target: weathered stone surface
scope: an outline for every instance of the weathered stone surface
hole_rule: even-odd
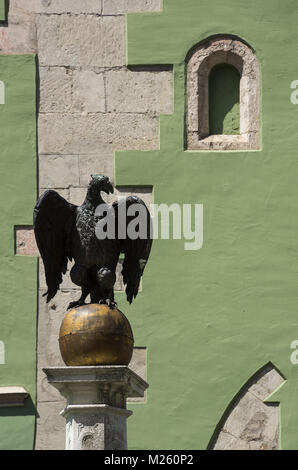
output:
[[[42,154],[72,154],[77,152],[72,152],[73,148],[71,142],[74,124],[72,115],[64,114],[50,113],[52,114],[39,114],[38,119],[38,126],[39,156]],[[40,177],[43,175],[40,171]]]
[[[41,196],[45,191],[49,189],[53,189],[57,192],[64,198],[67,200],[68,200],[69,196],[69,190],[66,188],[44,188],[40,187],[39,190],[39,196]]]
[[[40,183],[41,187],[50,188],[66,188],[72,185],[79,185],[79,172],[78,155],[44,155],[40,154],[39,159]]]
[[[126,13],[131,12],[154,11],[162,11],[162,0],[103,0],[104,3],[103,8],[103,15],[114,15]]]
[[[129,368],[132,370],[144,380],[146,381],[147,379],[147,348],[135,347],[133,351],[133,353],[131,361],[129,364]],[[128,398],[128,402],[134,402],[145,403],[147,398],[146,391],[145,392],[143,397],[134,397]]]
[[[82,205],[84,201],[86,194],[86,187],[72,187],[71,186],[70,191],[69,201],[74,204],[78,206]]]
[[[279,408],[277,404],[267,404],[263,402],[271,393],[277,389],[280,384],[284,382],[284,379],[273,366],[269,364],[249,384],[235,403],[224,423],[221,430],[218,435],[216,441],[213,445],[213,449],[218,450],[228,449],[271,450],[275,450],[279,449]]]
[[[85,187],[71,187],[70,190],[70,194],[69,198],[70,202],[71,202],[76,205],[81,205],[84,201],[86,194],[86,190],[88,189],[84,186]],[[117,197],[123,197],[129,195],[133,193],[124,192],[120,193],[116,187],[113,194],[106,195],[105,193],[102,193],[102,198],[106,204],[111,204],[119,198]]]
[[[39,112],[43,112],[47,113],[54,112],[70,112],[72,105],[72,71],[64,67],[40,67],[39,71],[40,83],[40,101]]]
[[[259,378],[254,380],[250,386],[248,390],[251,393],[261,400],[263,401],[284,382],[284,378],[279,374],[277,370],[271,367],[268,367],[263,375]]]
[[[255,399],[253,395],[248,392],[240,399],[237,405],[230,414],[227,419],[224,426],[224,430],[237,437],[241,437],[242,434],[245,434],[245,431],[249,423],[255,419],[260,422],[261,417],[263,417],[263,410],[266,405],[263,405],[260,400]]]
[[[36,0],[36,11],[39,13],[48,13],[46,14],[54,13],[58,14],[65,13],[77,14],[84,13],[88,13],[101,14],[102,8],[102,0],[40,0]]]
[[[16,11],[28,13],[28,12],[32,12],[36,11],[36,6],[39,1],[42,1],[40,0],[25,0],[27,1],[21,0],[10,0],[10,11]]]
[[[76,112],[86,113],[105,112],[105,96],[104,77],[103,73],[99,73],[89,70],[75,70],[73,74],[73,110]]]
[[[70,202],[79,206],[83,203],[86,195],[87,187],[83,186],[85,187],[79,187],[75,188],[71,187],[70,190],[70,194],[69,199],[70,197]],[[106,204],[111,204],[115,201],[116,201],[118,197],[118,193],[115,189],[114,194],[110,194],[108,195],[104,193],[101,194],[102,198]]]
[[[24,406],[26,398],[30,395],[29,394],[25,388],[21,386],[0,386],[0,408],[11,407],[15,407]]]
[[[147,349],[144,347],[135,347],[133,351],[133,355],[131,361],[128,367],[132,370],[144,380],[146,381],[147,379],[147,371],[146,367],[147,353]]]
[[[134,195],[139,197],[143,200],[147,207],[152,216],[153,214],[153,208],[152,206],[153,202],[153,198],[152,187],[148,187],[130,186],[132,187],[124,186],[119,186],[116,188],[117,192],[117,197],[123,197],[134,196]]]
[[[70,291],[76,290],[77,294],[76,295],[76,299],[80,297],[79,287],[72,283],[70,275],[70,271],[74,263],[69,261],[68,262],[68,267],[66,272],[63,276],[63,281],[60,286],[60,291],[63,293]],[[123,283],[123,278],[121,274],[122,266],[122,261],[119,262],[116,268],[116,281],[114,287],[114,291],[124,291],[125,287]],[[39,286],[41,290],[42,288],[43,294],[47,289],[46,281],[45,279],[44,266],[41,260],[40,262],[39,275]],[[59,303],[59,297],[55,298],[51,301],[50,306],[55,309],[56,306],[56,302]],[[37,246],[35,254],[38,255]]]
[[[121,66],[125,64],[125,22],[124,17],[103,17],[88,15],[71,16],[67,15],[39,15],[37,18],[37,33],[40,65],[49,66],[73,66],[77,67],[86,66],[108,67],[115,66]]]
[[[89,184],[91,178],[90,175],[93,174],[103,174],[109,177],[110,181],[113,182],[114,180],[114,156],[113,152],[107,152],[104,147],[102,154],[99,148],[97,155],[79,155],[79,178],[80,186],[85,187]]]
[[[86,194],[87,189],[84,185],[83,189],[82,187],[76,188],[70,188],[70,202],[79,206],[83,204]],[[108,195],[104,193],[102,193],[102,199],[103,199],[105,203],[110,204],[113,202],[117,199],[117,194],[110,194]]]
[[[8,17],[8,27],[1,28],[0,43],[0,52],[7,54],[16,54],[35,53],[37,50],[36,32],[34,12],[34,0],[29,0],[25,2],[20,0],[11,0],[10,3]]]
[[[72,283],[70,276],[70,271],[73,265],[73,262],[68,261],[68,267],[66,272],[65,275],[62,275],[63,280],[60,286],[60,290],[63,291],[67,291],[75,289],[79,289],[79,287]],[[43,290],[43,292],[45,292],[47,288],[45,277],[44,268],[43,262],[42,261],[40,257],[39,266],[39,288]],[[56,296],[54,299],[54,303],[57,301]]]
[[[80,296],[80,292],[75,290],[63,291],[58,291],[55,297],[47,304],[45,299],[42,295],[46,289],[39,289],[39,310],[38,333],[38,338],[37,385],[38,406],[39,416],[37,420],[36,449],[63,449],[65,442],[65,422],[59,415],[60,411],[65,407],[65,400],[56,389],[50,386],[41,368],[55,365],[63,367],[65,365],[61,357],[58,340],[60,327],[62,321],[69,303]],[[58,434],[59,438],[46,440],[45,436],[50,437],[52,432]]]
[[[125,286],[123,282],[123,278],[121,273],[122,269],[123,260],[120,260],[117,265],[116,270],[116,281],[114,285],[114,291],[125,291]]]
[[[112,148],[124,150],[128,149],[149,150],[158,148],[158,119],[143,114],[121,113],[102,113],[88,114],[87,116],[51,113],[39,115],[39,149],[40,153],[49,154],[98,154],[98,148],[105,144],[110,144]]]
[[[241,434],[240,438],[249,443],[251,450],[278,450],[279,446],[278,438],[279,416],[279,410],[278,405],[272,406],[264,405],[264,409],[255,413],[253,417],[249,420]]]
[[[65,406],[67,400],[59,398],[61,400],[54,402],[38,402],[37,408],[36,431],[36,435],[35,450],[65,450],[65,419],[61,416],[59,414]]]
[[[34,234],[33,227],[16,227],[15,232],[15,250],[17,255],[30,256],[38,256],[38,251],[36,243]]]
[[[75,290],[65,291],[58,291],[54,299],[48,304],[43,296],[44,290],[39,290],[39,313],[38,336],[38,348],[37,385],[38,405],[39,417],[37,421],[36,449],[64,449],[65,439],[65,422],[59,415],[60,411],[65,407],[65,400],[56,389],[50,386],[41,368],[57,365],[62,367],[65,366],[61,356],[58,341],[60,326],[67,309],[68,303],[80,297],[80,292]],[[46,440],[44,436],[50,436],[51,432],[58,433],[58,438]]]
[[[130,71],[126,69],[124,70],[106,72],[107,112],[137,112],[144,113],[149,112],[155,114],[169,114],[173,112],[173,99],[172,72],[168,71],[154,72]]]
[[[250,450],[250,447],[248,443],[224,431],[220,433],[220,434],[214,450]]]
[[[40,352],[39,357],[39,367],[42,365],[52,366],[57,365],[65,365],[60,354],[58,341],[60,326],[67,309],[68,305],[71,301],[77,300],[80,295],[80,291],[78,289],[62,290],[58,291],[54,299],[53,299],[48,303],[46,303],[46,297],[43,298],[44,290],[40,288],[39,295],[39,319],[38,342],[38,347]],[[39,397],[44,400],[41,393]]]

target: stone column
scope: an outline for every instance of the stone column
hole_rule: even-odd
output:
[[[54,367],[43,369],[48,378],[48,382],[56,388],[67,400],[67,405],[61,413],[66,419],[66,450],[127,450],[126,421],[133,412],[126,409],[126,398],[131,397],[142,397],[148,385],[145,381],[126,366],[110,366],[94,366]]]

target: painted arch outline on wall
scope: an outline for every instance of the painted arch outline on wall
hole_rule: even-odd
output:
[[[160,146],[159,150],[118,152],[115,156],[117,185],[154,185],[154,203],[204,203],[204,248],[197,252],[185,253],[179,241],[155,241],[150,265],[144,278],[141,316],[137,302],[128,312],[138,341],[148,347],[148,381],[150,385],[146,407],[135,409],[135,417],[129,428],[132,444],[140,448],[174,448],[176,442],[180,442],[180,448],[206,448],[228,402],[254,372],[271,360],[288,379],[274,394],[271,400],[281,402],[281,448],[297,449],[298,412],[294,399],[298,383],[298,370],[290,361],[290,346],[296,335],[298,297],[297,292],[298,272],[289,248],[297,249],[297,185],[292,176],[297,164],[296,151],[298,140],[295,124],[297,117],[276,76],[281,77],[288,90],[287,74],[295,77],[297,72],[291,59],[298,41],[298,34],[294,27],[298,17],[292,0],[286,0],[286,8],[273,7],[269,0],[247,2],[243,0],[185,0],[164,0],[162,13],[127,15],[128,65],[173,65],[174,85],[174,111],[172,115],[160,117]],[[263,125],[262,148],[257,151],[184,151],[186,70],[185,57],[194,45],[220,34],[241,38],[253,48],[260,64],[262,99],[261,121]],[[287,55],[272,32],[273,27],[281,31],[290,48]],[[280,115],[290,131],[285,140],[280,133]],[[173,295],[173,288],[178,278],[184,296]],[[175,394],[164,394],[172,387],[173,375],[177,372],[180,378],[175,383]],[[144,440],[138,430],[145,426],[148,431]],[[192,423],[186,436],[184,423]],[[167,305],[159,300],[161,290]],[[260,29],[260,17],[267,19]],[[283,26],[293,22],[293,30]],[[166,432],[168,422],[175,424]],[[284,226],[290,227],[285,238]],[[159,429],[151,422],[159,422]],[[279,177],[291,167],[291,171]]]
[[[213,450],[277,450],[280,448],[279,437],[280,417],[279,402],[274,402],[271,397],[284,383],[286,379],[282,375],[274,366],[273,364],[269,362],[252,376],[241,389],[229,404],[220,421],[208,445],[208,449]]]

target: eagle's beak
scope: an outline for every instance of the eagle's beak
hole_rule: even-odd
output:
[[[114,193],[114,189],[111,183],[109,182],[104,190],[105,193],[108,194],[112,193],[112,194]]]

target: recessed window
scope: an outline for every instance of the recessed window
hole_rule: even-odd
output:
[[[188,61],[187,70],[187,150],[228,150],[259,149],[259,69],[256,57],[251,48],[237,39],[219,37],[211,39],[193,49]]]
[[[236,68],[228,64],[220,64],[212,68],[209,77],[209,133],[212,135],[240,135],[240,74]]]

